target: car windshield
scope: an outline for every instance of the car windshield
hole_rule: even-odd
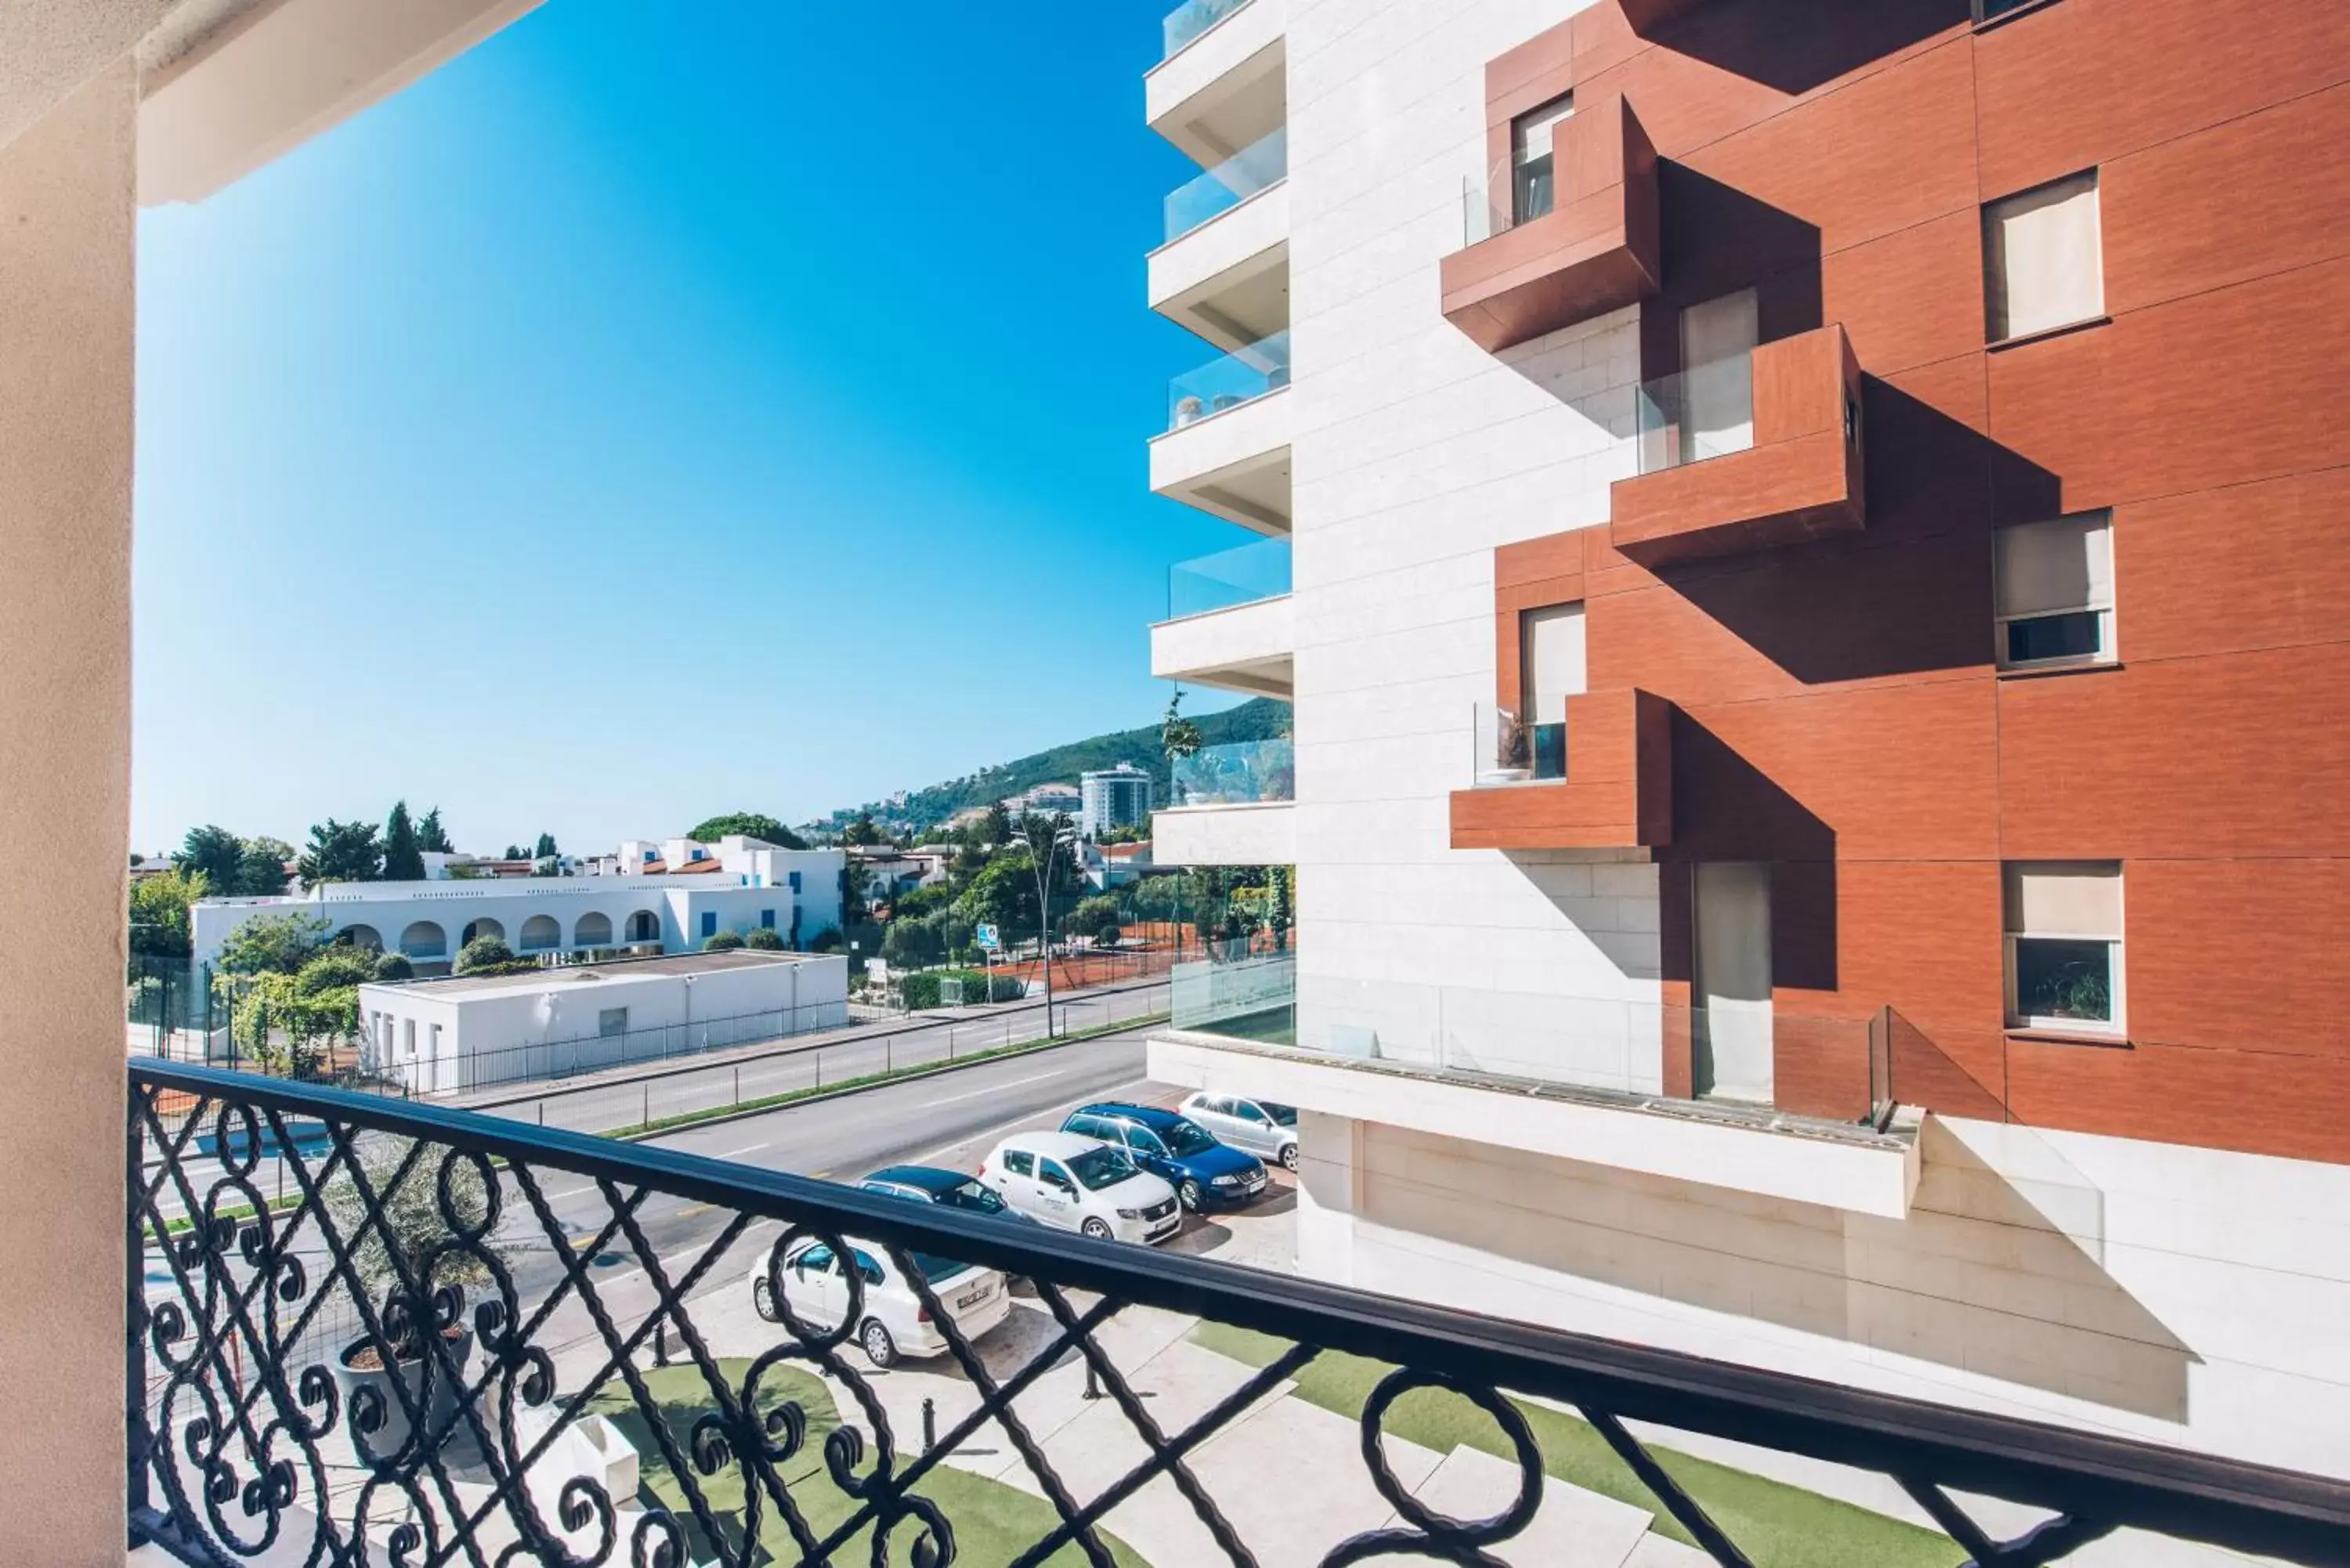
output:
[[[1137,1173],[1137,1168],[1125,1154],[1102,1145],[1076,1154],[1066,1159],[1066,1165],[1076,1180],[1087,1189],[1100,1190],[1124,1181]]]
[[[1179,1158],[1191,1158],[1205,1154],[1217,1147],[1217,1140],[1195,1124],[1185,1121],[1161,1130],[1159,1134],[1170,1154]]]
[[[1007,1208],[1003,1199],[995,1191],[974,1179],[968,1179],[951,1188],[936,1190],[933,1195],[935,1201],[943,1205],[985,1214],[1001,1214]]]

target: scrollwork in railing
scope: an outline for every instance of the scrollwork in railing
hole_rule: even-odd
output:
[[[1576,1411],[1664,1530],[1728,1568],[1749,1558],[1634,1423],[1676,1426],[1892,1474],[1954,1549],[1982,1563],[2050,1563],[2122,1525],[2158,1530],[2309,1563],[2350,1561],[2350,1489],[2335,1482],[1792,1378],[1029,1228],[673,1153],[219,1071],[132,1064],[126,1227],[133,1236],[127,1390],[133,1533],[192,1563],[664,1568],[781,1563],[1121,1568],[1145,1556],[1115,1532],[1147,1488],[1198,1525],[1156,1568],[1311,1561],[1334,1568],[1388,1558],[1519,1566],[1559,1480],[1530,1399]],[[1282,1475],[1278,1450],[1218,1469],[1213,1444],[1336,1356],[1378,1367],[1357,1410],[1361,1475]],[[1202,1407],[1162,1422],[1104,1331],[1143,1308],[1258,1333],[1269,1348]],[[860,1248],[907,1286],[969,1397],[919,1444],[908,1444],[872,1343]],[[1400,1413],[1431,1397],[1479,1411],[1514,1488],[1482,1518],[1448,1513],[1392,1460]],[[1377,1498],[1383,1524],[1261,1557],[1245,1527],[1282,1489],[1347,1487]],[[918,1259],[949,1257],[1028,1281],[1022,1338],[981,1350]],[[1083,1380],[1107,1432],[1139,1454],[1105,1478],[1098,1456],[1055,1447],[1038,1421]],[[806,1313],[792,1272],[809,1244],[840,1261],[838,1315]],[[2008,1542],[1982,1529],[1954,1494],[2003,1494],[2051,1516]],[[983,1437],[1023,1477],[1018,1490],[941,1468]],[[681,1238],[671,1199],[709,1216]]]

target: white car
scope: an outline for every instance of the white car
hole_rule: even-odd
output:
[[[1017,1134],[1000,1142],[978,1171],[979,1179],[999,1193],[1010,1207],[1045,1224],[1097,1238],[1155,1243],[1175,1234],[1181,1225],[1181,1211],[1174,1189],[1161,1178],[1140,1170],[1124,1151],[1090,1137],[1059,1132]]]
[[[930,1313],[885,1246],[849,1237],[852,1259],[864,1279],[861,1314],[853,1335],[875,1367],[887,1367],[902,1355],[935,1356],[951,1348]],[[975,1341],[1004,1321],[1009,1313],[1011,1293],[1005,1277],[996,1271],[920,1253],[908,1254],[967,1342]],[[796,1319],[812,1330],[827,1333],[840,1325],[848,1310],[848,1281],[831,1245],[810,1238],[796,1244],[786,1254],[782,1272],[785,1297]],[[755,1310],[767,1322],[781,1323],[782,1315],[771,1295],[766,1256],[761,1255],[748,1276]]]
[[[1193,1094],[1183,1102],[1180,1113],[1222,1142],[1275,1161],[1293,1172],[1298,1168],[1299,1147],[1296,1110],[1269,1102],[1201,1091]]]

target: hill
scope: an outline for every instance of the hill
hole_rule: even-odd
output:
[[[1161,746],[1159,724],[1153,724],[1070,742],[957,779],[912,791],[900,797],[841,810],[809,825],[817,830],[837,829],[866,812],[895,831],[932,826],[965,808],[1015,795],[1044,783],[1076,783],[1083,772],[1114,768],[1125,762],[1150,772],[1154,780],[1154,799],[1163,804],[1170,795],[1170,768]],[[1271,698],[1257,698],[1228,710],[1195,718],[1206,746],[1267,738],[1287,731],[1290,705]]]

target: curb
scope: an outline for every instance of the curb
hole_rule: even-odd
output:
[[[1077,1037],[1038,1041],[961,1061],[939,1063],[870,1082],[816,1092],[778,1103],[724,1111],[648,1131],[615,1131],[591,1135],[635,1144],[705,1127],[723,1125],[806,1105],[818,1104],[961,1071],[967,1068],[1076,1046],[1134,1030],[1161,1027],[1168,1019],[1155,1014],[1133,1020],[1122,1022],[1114,1028]]]

